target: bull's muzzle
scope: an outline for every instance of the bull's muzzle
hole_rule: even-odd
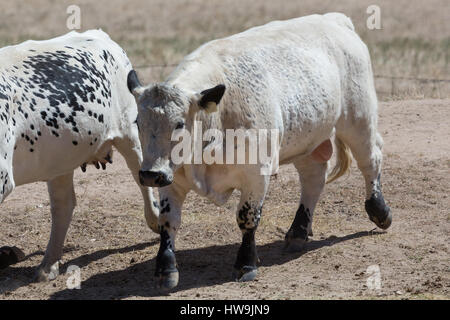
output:
[[[139,178],[140,182],[143,186],[154,187],[163,187],[169,185],[173,182],[173,176],[166,173],[162,171],[146,171],[140,170],[139,173]]]

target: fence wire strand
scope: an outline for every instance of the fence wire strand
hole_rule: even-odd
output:
[[[424,78],[420,78],[412,77],[398,76],[382,75],[376,74],[375,73],[374,78],[378,78],[396,80],[408,80],[412,81],[431,82],[450,82],[450,79],[446,79]],[[133,68],[138,69],[143,69],[162,68],[172,68],[177,66],[177,64],[149,64],[147,65],[138,65]]]

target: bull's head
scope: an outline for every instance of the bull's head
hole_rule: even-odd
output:
[[[138,107],[138,116],[136,120],[143,152],[143,161],[139,175],[141,184],[154,187],[161,187],[172,184],[174,173],[181,164],[175,164],[171,159],[171,152],[177,142],[171,140],[174,130],[183,129],[191,132],[193,126],[195,115],[198,111],[214,112],[218,110],[217,106],[225,92],[225,87],[222,83],[214,87],[197,92],[189,92],[167,83],[144,86],[140,84],[136,72],[132,69],[128,75],[128,88],[135,97]]]

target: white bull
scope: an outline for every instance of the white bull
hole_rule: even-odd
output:
[[[235,188],[241,191],[241,198],[236,216],[243,238],[234,267],[236,280],[252,280],[256,274],[257,255],[254,235],[260,219],[264,200],[269,184],[269,175],[260,175],[263,164],[175,164],[172,152],[179,142],[172,139],[173,130],[183,128],[192,133],[195,121],[201,121],[203,129],[218,129],[225,137],[227,129],[277,129],[279,133],[279,164],[293,163],[299,173],[302,189],[300,204],[291,227],[285,236],[287,249],[300,250],[311,234],[313,212],[327,178],[327,165],[332,153],[331,139],[334,135],[337,149],[337,165],[328,180],[333,180],[345,173],[350,164],[352,152],[365,179],[366,187],[366,210],[371,220],[385,230],[391,223],[391,213],[381,194],[380,176],[382,157],[382,140],[377,131],[377,101],[368,49],[355,32],[351,20],[338,12],[322,15],[315,15],[284,21],[275,21],[230,37],[208,42],[186,57],[164,83],[141,87],[134,71],[128,75],[128,85],[138,101],[138,123],[144,158],[140,173],[141,183],[150,186],[159,186],[161,198],[159,224],[161,235],[161,244],[157,259],[156,275],[162,288],[170,289],[178,283],[178,273],[174,251],[175,236],[181,221],[181,208],[187,192],[193,190],[219,204],[223,204]],[[217,152],[228,153],[226,142],[216,142]]]
[[[46,41],[27,41],[21,44],[0,49],[0,135],[2,139],[0,146],[0,204],[16,186],[37,181],[47,181],[50,198],[52,221],[50,240],[43,260],[38,269],[38,280],[53,279],[57,274],[64,241],[76,202],[73,183],[74,168],[81,166],[84,172],[87,163],[105,166],[105,162],[111,162],[112,145],[124,156],[130,170],[137,182],[142,159],[142,154],[137,130],[133,123],[137,113],[136,102],[127,89],[126,81],[131,65],[124,51],[101,30],[92,30],[80,34],[74,32]],[[151,188],[140,186],[145,206],[145,215],[148,226],[157,232],[158,209],[155,207]]]

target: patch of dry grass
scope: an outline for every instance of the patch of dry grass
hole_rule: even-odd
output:
[[[90,1],[86,0],[66,0],[62,1],[42,0],[29,1],[19,0],[2,4],[2,13],[0,21],[0,46],[16,43],[32,38],[45,39],[66,33],[67,5],[78,4],[81,9],[82,29],[102,28],[127,51],[134,66],[175,64],[187,54],[206,41],[236,33],[273,20],[281,20],[315,13],[342,12],[351,17],[356,29],[371,51],[374,72],[378,75],[397,76],[417,78],[450,79],[449,61],[450,51],[450,26],[448,22],[448,2],[444,0],[419,1],[357,0],[327,1],[303,0],[285,0],[281,2],[268,0],[251,1],[247,0],[206,1],[198,0],[131,0],[127,1],[113,0]],[[450,97],[450,82],[431,82],[415,80],[376,78],[376,85],[380,96],[384,99],[411,97],[415,98],[428,97]],[[381,30],[370,30],[366,27],[367,7],[374,4],[381,8]],[[172,68],[153,67],[139,69],[145,81],[159,81],[165,78]]]

